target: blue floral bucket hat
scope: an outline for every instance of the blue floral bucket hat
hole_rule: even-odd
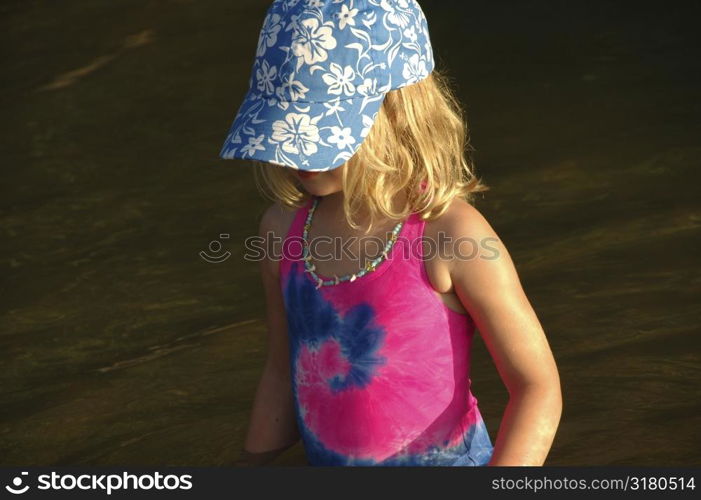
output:
[[[421,81],[431,73],[435,64],[425,15],[416,0],[275,0],[268,8],[259,38],[248,91],[231,126],[219,156],[224,159],[254,159],[305,171],[326,171],[339,167],[353,156],[370,130],[387,92]]]

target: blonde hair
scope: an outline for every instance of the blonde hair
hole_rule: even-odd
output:
[[[444,213],[454,198],[459,197],[472,204],[475,193],[490,190],[475,174],[468,128],[463,111],[451,88],[451,83],[446,75],[435,69],[428,77],[416,83],[391,91],[386,95],[372,127],[356,153],[348,160],[342,176],[345,215],[350,226],[357,229],[353,213],[368,213],[370,221],[365,230],[368,234],[376,223],[383,219],[402,220],[413,212],[418,212],[424,220],[435,219]],[[265,196],[290,208],[301,207],[311,197],[303,188],[291,169],[256,161],[255,176],[257,186]],[[398,199],[403,205],[396,207]]]

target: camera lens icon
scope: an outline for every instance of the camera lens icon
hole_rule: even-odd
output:
[[[22,494],[29,490],[29,484],[22,487],[23,479],[19,476],[15,476],[12,481],[12,485],[6,485],[5,487],[7,491],[13,494]],[[29,472],[21,472],[21,476],[27,476]]]
[[[221,263],[227,260],[231,256],[231,252],[227,251],[222,252],[223,244],[218,240],[212,240],[209,244],[208,248],[209,252],[203,250],[199,252],[200,257],[204,260],[211,263]],[[227,240],[231,237],[227,233],[219,234],[219,238],[223,240]]]

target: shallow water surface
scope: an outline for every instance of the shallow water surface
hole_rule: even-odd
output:
[[[257,194],[249,164],[219,160],[218,152],[247,84],[258,32],[268,2],[211,0],[46,2],[10,0],[0,6],[6,58],[0,98],[3,140],[0,265],[2,282],[0,308],[0,455],[4,464],[120,464],[215,465],[231,463],[242,444],[252,399],[264,359],[263,297],[256,266],[242,260],[244,237],[254,234],[266,202]],[[680,2],[664,9],[626,2],[521,2],[507,7],[483,2],[423,1],[439,63],[447,68],[467,109],[478,174],[493,188],[476,202],[512,253],[525,289],[544,326],[560,368],[566,406],[548,465],[697,465],[701,462],[699,364],[699,168],[699,56],[695,35],[699,5]],[[494,440],[508,395],[480,339],[473,355],[473,390]],[[302,447],[294,446],[275,463],[303,464]],[[200,251],[232,254],[217,265],[203,260]]]

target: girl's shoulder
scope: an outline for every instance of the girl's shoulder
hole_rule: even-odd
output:
[[[441,235],[457,240],[461,238],[477,239],[487,237],[496,237],[496,232],[483,214],[472,204],[462,198],[455,198],[450,203],[447,209],[439,216],[430,220],[426,220],[426,224],[424,230],[424,236],[436,238]]]
[[[458,281],[463,293],[474,303],[480,300],[483,304],[489,301],[503,303],[510,292],[516,298],[521,297],[520,280],[514,263],[506,246],[484,215],[473,205],[462,199],[455,199],[442,215],[431,221],[427,221],[424,230],[424,238],[432,238],[432,241],[424,242],[424,248],[429,250],[431,255],[426,257],[425,262],[431,280],[438,291],[452,290]]]
[[[473,205],[464,199],[460,198],[454,198],[444,213],[432,220],[427,220],[423,231],[424,249],[434,249],[431,256],[426,256],[426,265],[431,275],[435,277],[435,281],[443,283],[443,288],[450,288],[452,270],[457,266],[462,267],[460,263],[467,263],[490,262],[496,255],[508,253],[498,234],[483,214]]]
[[[271,235],[280,238],[284,238],[287,234],[296,215],[303,207],[296,208],[292,208],[285,206],[278,202],[275,202],[267,207],[264,211],[260,219],[259,228],[259,236],[266,238]]]

